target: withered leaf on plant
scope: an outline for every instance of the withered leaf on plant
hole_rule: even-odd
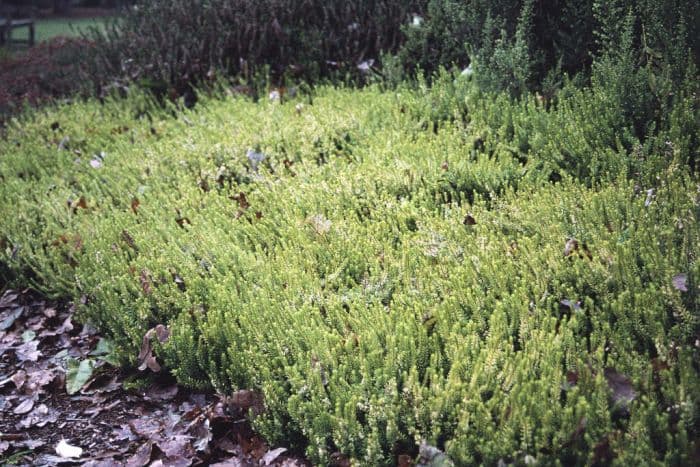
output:
[[[252,390],[238,390],[229,397],[225,399],[225,402],[228,406],[245,412],[251,409],[255,415],[264,412],[264,399],[262,395]]]
[[[635,399],[637,395],[633,387],[631,380],[626,376],[618,372],[612,368],[605,368],[604,375],[612,392],[611,397],[614,403],[619,405],[625,407]]]
[[[153,354],[152,339],[157,338],[158,342],[163,343],[167,341],[170,334],[168,329],[162,325],[157,325],[157,326],[148,330],[143,337],[142,344],[138,357],[139,365],[139,370],[143,371],[147,368],[156,373],[162,369]]]
[[[124,230],[123,230],[121,234],[122,238],[127,244],[130,247],[136,251],[138,251],[138,248],[133,238],[129,233],[128,231]]]
[[[140,205],[140,202],[138,198],[134,197],[131,201],[131,209],[134,214],[138,214],[138,209]]]
[[[579,247],[579,243],[576,239],[572,238],[571,238],[569,239],[568,239],[565,245],[564,252],[564,256],[566,257],[570,256],[573,252],[578,251]]]
[[[682,292],[688,292],[687,283],[688,277],[686,273],[682,273],[674,276],[672,280],[672,283],[675,289]]]

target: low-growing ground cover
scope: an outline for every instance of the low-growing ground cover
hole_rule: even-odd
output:
[[[651,141],[635,142],[621,125],[615,104],[590,91],[575,91],[549,111],[534,99],[513,100],[479,93],[464,79],[439,83],[432,89],[387,91],[320,88],[315,95],[290,102],[252,102],[239,97],[203,98],[195,110],[155,110],[143,96],[101,104],[95,101],[39,111],[10,126],[0,146],[0,273],[9,282],[31,285],[49,295],[75,299],[81,316],[111,337],[125,364],[168,369],[184,384],[227,392],[249,388],[261,394],[265,411],[254,410],[255,425],[269,440],[301,448],[317,464],[348,457],[368,465],[392,464],[415,455],[422,440],[443,450],[458,464],[540,461],[546,463],[688,464],[697,455],[699,420],[698,234],[699,188],[691,169],[692,137],[675,126]],[[166,326],[170,337],[158,340],[151,330]]]

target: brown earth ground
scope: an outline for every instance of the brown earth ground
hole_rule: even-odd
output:
[[[261,399],[251,391],[239,391],[228,396],[189,391],[176,385],[170,377],[162,372],[155,373],[143,364],[144,370],[122,371],[109,364],[109,346],[90,326],[83,326],[73,321],[73,306],[47,302],[30,290],[19,291],[7,290],[0,299],[0,465],[172,466],[208,465],[229,466],[271,465],[292,467],[309,465],[301,457],[292,455],[284,447],[270,446],[252,431],[246,414],[264,409]],[[159,337],[167,336],[167,329],[158,329]]]

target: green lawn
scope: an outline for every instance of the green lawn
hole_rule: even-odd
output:
[[[430,90],[352,90],[320,87],[314,96],[282,104],[234,97],[202,100],[194,110],[156,109],[140,96],[103,104],[93,101],[37,111],[9,127],[0,149],[0,278],[76,302],[80,315],[111,338],[125,364],[137,365],[152,355],[185,385],[212,387],[226,394],[245,387],[263,395],[265,409],[254,424],[273,443],[303,449],[314,464],[327,465],[337,451],[361,465],[394,465],[399,455],[414,456],[422,440],[443,450],[459,465],[497,465],[503,458],[518,465],[596,465],[614,456],[619,465],[690,465],[700,397],[698,303],[700,225],[697,175],[690,174],[680,131],[659,137],[674,153],[647,146],[628,151],[620,144],[619,107],[595,92],[575,91],[557,107],[547,111],[532,97],[518,102],[479,93],[466,79],[448,77]],[[169,328],[171,337],[143,346],[159,324]]]
[[[89,28],[95,26],[99,27],[105,24],[106,18],[102,17],[96,18],[61,18],[41,19],[37,20],[35,25],[36,31],[36,41],[39,42],[60,36],[74,37],[80,35],[81,31],[85,31]],[[21,28],[13,31],[11,38],[25,40],[28,38],[28,28]]]

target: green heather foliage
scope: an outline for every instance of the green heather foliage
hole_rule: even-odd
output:
[[[472,61],[476,62],[480,84],[487,89],[522,92],[523,88],[538,89],[547,95],[553,90],[542,84],[548,76],[555,82],[562,78],[562,73],[572,76],[581,73],[587,78],[594,59],[613,50],[633,55],[635,60],[645,63],[651,55],[659,69],[669,68],[674,70],[673,79],[680,80],[690,57],[700,61],[700,11],[695,0],[585,0],[576,2],[561,0],[429,0],[423,13],[425,17],[421,25],[404,25],[405,40],[399,52],[400,61],[407,71],[417,68],[429,73],[453,63],[463,68]],[[622,44],[624,34],[629,34],[629,44]],[[626,31],[625,25],[629,25],[632,31]]]
[[[697,156],[697,107],[693,97],[678,95],[665,127],[643,142],[625,127],[623,112],[600,91],[565,88],[556,106],[546,107],[530,96],[519,101],[482,94],[469,80],[443,75],[433,87],[349,90],[320,87],[314,96],[285,103],[251,102],[240,97],[203,98],[196,110],[158,109],[141,95],[99,104],[95,101],[38,111],[10,125],[0,147],[0,273],[15,284],[31,285],[46,293],[77,300],[81,317],[111,336],[125,363],[134,363],[145,332],[159,323],[170,327],[172,338],[155,349],[157,359],[183,383],[225,392],[247,387],[263,393],[266,409],[254,422],[270,440],[303,449],[314,463],[327,464],[336,450],[364,465],[390,465],[423,440],[445,450],[458,465],[522,462],[530,455],[543,464],[583,465],[614,457],[620,465],[690,465],[700,432],[700,260],[700,186],[689,159]],[[620,397],[622,374],[630,378],[635,400]],[[253,164],[246,155],[249,149],[265,154],[264,161]]]

